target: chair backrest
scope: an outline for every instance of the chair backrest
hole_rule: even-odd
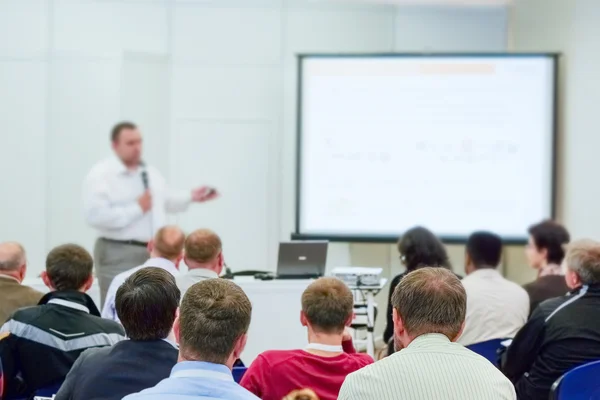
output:
[[[38,397],[48,397],[50,398],[54,396],[59,390],[63,382],[62,381],[57,383],[56,383],[39,389],[35,391],[35,396]]]
[[[500,344],[507,339],[493,339],[486,341],[482,342],[473,344],[466,347],[472,351],[482,356],[488,360],[493,364],[498,367],[499,365],[499,356],[498,351],[504,347]]]
[[[232,370],[232,374],[234,379],[236,383],[240,383],[240,382],[242,379],[248,368],[246,367],[234,367]]]
[[[554,383],[551,389],[550,400],[600,400],[600,379],[597,378],[600,376],[600,361],[594,361],[575,368],[567,372]]]

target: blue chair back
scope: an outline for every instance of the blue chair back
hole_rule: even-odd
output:
[[[487,341],[473,344],[466,347],[472,351],[482,356],[488,360],[493,364],[499,368],[499,357],[498,351],[504,347],[500,344],[507,339],[493,339]]]
[[[242,379],[248,368],[246,367],[234,367],[232,370],[232,374],[234,379],[236,383],[240,383]]]
[[[575,368],[567,372],[552,385],[550,400],[600,400],[600,361],[594,361]]]

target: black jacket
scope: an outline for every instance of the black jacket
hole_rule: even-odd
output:
[[[55,400],[120,400],[127,395],[152,387],[170,375],[171,370],[177,361],[178,355],[177,347],[164,340],[152,341],[142,341],[124,340],[111,347],[86,350],[76,361],[56,396]]]
[[[544,400],[548,399],[550,389],[555,380],[570,369],[590,361],[600,359],[600,285],[584,286],[572,292],[568,295],[547,300],[538,306],[525,326],[520,330],[507,350],[502,370],[514,384],[519,399]]]
[[[0,357],[4,371],[6,398],[31,396],[38,389],[61,383],[80,353],[89,348],[107,346],[124,339],[124,332],[122,326],[115,322],[99,318],[100,313],[90,297],[83,293],[72,291],[50,292],[42,298],[37,306],[17,310],[0,329]]]

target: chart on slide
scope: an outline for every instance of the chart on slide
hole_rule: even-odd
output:
[[[299,233],[325,235],[395,235],[415,225],[426,225],[442,236],[462,237],[477,229],[491,229],[506,237],[522,237],[530,223],[552,216],[554,110],[554,59],[548,56],[488,57],[304,57],[302,66],[300,154],[299,167]]]

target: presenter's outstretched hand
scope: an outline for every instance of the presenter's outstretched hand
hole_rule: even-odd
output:
[[[204,186],[192,190],[192,201],[197,202],[204,202],[212,200],[218,197],[219,195],[218,191],[214,188],[206,186]]]
[[[152,196],[149,190],[146,190],[143,195],[138,198],[138,203],[144,213],[148,212],[152,207]]]

